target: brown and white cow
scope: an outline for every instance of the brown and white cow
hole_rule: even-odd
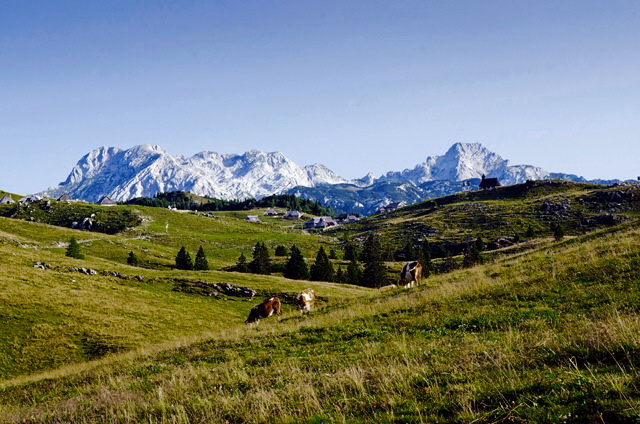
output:
[[[422,275],[422,268],[421,264],[417,261],[413,261],[405,264],[401,272],[399,284],[400,285],[406,288],[410,288],[421,283]]]
[[[296,299],[298,308],[302,313],[306,312],[308,313],[314,305],[316,297],[314,289],[308,288],[299,293]]]
[[[261,319],[267,318],[271,316],[275,312],[278,316],[282,316],[281,307],[281,303],[279,297],[275,297],[266,300],[260,304],[253,307],[250,312],[249,316],[244,323],[247,324],[255,323],[258,324]]]

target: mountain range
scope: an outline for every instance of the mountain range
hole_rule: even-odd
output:
[[[45,196],[56,197],[66,193],[77,199],[94,202],[105,196],[117,201],[125,201],[134,197],[152,197],[155,193],[181,190],[204,196],[226,199],[260,198],[272,194],[289,193],[320,202],[338,212],[357,212],[367,215],[373,213],[380,206],[395,201],[415,202],[461,191],[467,187],[476,187],[482,175],[498,178],[503,185],[520,183],[530,179],[546,179],[557,178],[579,182],[587,182],[584,178],[572,174],[552,173],[531,165],[511,165],[509,161],[478,143],[455,143],[444,155],[429,157],[411,169],[389,172],[377,178],[371,173],[359,179],[347,180],[319,163],[301,167],[279,152],[270,153],[252,150],[242,154],[224,154],[208,151],[198,153],[190,157],[174,156],[158,146],[138,145],[126,150],[114,147],[101,147],[90,152],[79,160],[65,181],[42,192]],[[598,180],[597,183],[610,183],[617,180]]]

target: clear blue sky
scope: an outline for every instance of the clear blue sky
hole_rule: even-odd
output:
[[[430,155],[442,154],[454,142],[480,142],[515,163],[528,163],[552,171],[576,173],[591,178],[634,178],[640,174],[640,1],[350,1],[185,1],[1,0],[0,5],[0,189],[27,194],[61,182],[81,156],[100,145],[127,147],[142,143],[159,144],[173,154],[190,155],[203,150],[229,153],[250,150],[280,151],[299,164],[322,163],[346,178],[412,167]]]

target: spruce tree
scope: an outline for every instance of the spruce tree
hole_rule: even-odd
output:
[[[417,255],[414,247],[414,243],[412,241],[408,241],[404,249],[405,257],[406,261],[412,261],[417,259]]]
[[[433,264],[431,260],[431,254],[429,248],[421,245],[418,249],[418,260],[422,266],[422,274],[423,278],[428,278],[434,270]]]
[[[516,232],[514,235],[513,241],[517,244],[521,242],[521,238],[519,234],[519,233]]]
[[[326,281],[331,282],[334,280],[335,276],[332,264],[329,259],[325,252],[324,248],[321,246],[317,254],[315,262],[310,268],[310,279],[313,281]]]
[[[486,249],[486,245],[485,243],[479,235],[475,242],[475,248],[480,252],[485,250]]]
[[[329,254],[329,259],[337,260],[338,259],[336,251],[335,252],[334,248],[331,248]]]
[[[300,280],[309,278],[309,272],[302,253],[297,247],[298,246],[293,245],[290,250],[290,256],[288,261],[285,266],[285,269],[283,275],[287,278]]]
[[[209,270],[209,265],[204,251],[201,245],[196,255],[194,266],[195,271],[196,270]]]
[[[136,256],[133,251],[130,251],[127,260],[127,264],[134,266],[137,266],[138,264],[138,260]]]
[[[362,285],[362,269],[355,258],[350,261],[347,270],[345,277],[345,283],[355,285]]]
[[[553,235],[556,241],[559,241],[563,239],[565,234],[564,235],[564,230],[561,224],[559,223],[555,225]]]
[[[387,283],[386,268],[383,261],[383,254],[380,241],[378,237],[374,233],[370,233],[369,237],[366,240],[364,245],[362,258],[365,265],[364,268],[364,272],[363,285],[370,287],[381,287]]]
[[[358,259],[358,255],[357,251],[355,247],[351,242],[347,242],[344,246],[344,260],[349,260],[349,261],[354,259],[356,260]]]
[[[342,267],[338,266],[337,269],[335,277],[335,282],[340,283],[344,283],[345,278],[344,273],[342,269]]]
[[[463,262],[463,267],[470,267],[483,262],[483,259],[480,250],[475,242],[467,247],[464,253]]]
[[[269,254],[268,250],[265,244],[260,242],[257,242],[254,248],[253,253],[253,260],[250,262],[249,267],[250,271],[255,274],[262,274],[266,275],[270,274],[270,270],[271,266]]]
[[[287,248],[285,246],[279,245],[275,248],[275,256],[282,257],[287,256],[288,254]]]
[[[440,267],[439,269],[443,272],[448,272],[456,269],[458,266],[450,252],[450,251],[443,246],[442,248],[442,252],[446,255],[441,263]]]
[[[175,259],[176,267],[177,269],[186,270],[193,270],[194,265],[189,253],[187,251],[183,245],[177,255]]]
[[[472,257],[471,252],[471,248],[467,247],[464,252],[463,260],[462,265],[466,268],[471,267],[476,264]]]
[[[247,273],[249,272],[249,268],[246,257],[242,252],[241,254],[238,258],[238,261],[236,265],[236,268],[238,272]]]
[[[445,258],[447,258],[451,256],[451,254],[450,252],[444,244],[440,244],[438,250],[436,257]]]
[[[84,255],[81,253],[80,246],[75,237],[71,237],[69,244],[66,251],[66,256],[78,259],[84,259]]]

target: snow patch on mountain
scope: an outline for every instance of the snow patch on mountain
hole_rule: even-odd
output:
[[[348,181],[322,165],[316,164],[302,168],[279,152],[268,153],[254,150],[241,154],[223,154],[207,151],[198,153],[191,157],[173,156],[159,146],[139,145],[126,150],[113,147],[101,147],[85,155],[72,170],[68,178],[57,186],[48,189],[42,193],[53,198],[67,192],[74,198],[93,202],[105,195],[117,201],[125,201],[133,197],[152,196],[159,192],[182,190],[205,196],[227,199],[258,198],[277,193],[281,193],[295,186],[314,187],[319,185],[344,183]]]
[[[381,204],[396,201],[411,203],[457,192],[477,186],[482,175],[498,178],[503,185],[522,183],[528,180],[556,178],[585,183],[584,178],[569,174],[552,173],[531,165],[513,165],[496,153],[492,152],[479,143],[455,143],[444,155],[429,157],[412,169],[396,172],[389,172],[379,178],[370,173],[360,179],[346,180],[323,165],[317,163],[301,167],[279,152],[270,153],[254,150],[239,154],[222,154],[210,151],[204,151],[188,157],[172,155],[159,146],[139,145],[125,150],[115,147],[101,147],[90,152],[79,160],[65,181],[44,191],[42,195],[53,197],[68,193],[74,198],[94,202],[105,195],[117,201],[123,201],[142,196],[150,197],[159,192],[181,190],[204,196],[226,199],[260,198],[271,194],[290,193],[321,202],[337,211],[371,213]],[[594,182],[609,183],[614,181],[599,180]]]
[[[425,162],[418,164],[412,169],[406,169],[400,172],[389,172],[375,181],[378,182],[386,181],[397,182],[410,181],[418,185],[425,182],[441,180],[462,181],[474,178],[479,178],[483,175],[498,178],[503,185],[522,183],[529,179],[543,179],[548,177],[550,173],[538,167],[527,165],[518,165],[512,166],[509,161],[504,159],[496,153],[492,152],[479,143],[455,143],[443,156],[428,157]]]

